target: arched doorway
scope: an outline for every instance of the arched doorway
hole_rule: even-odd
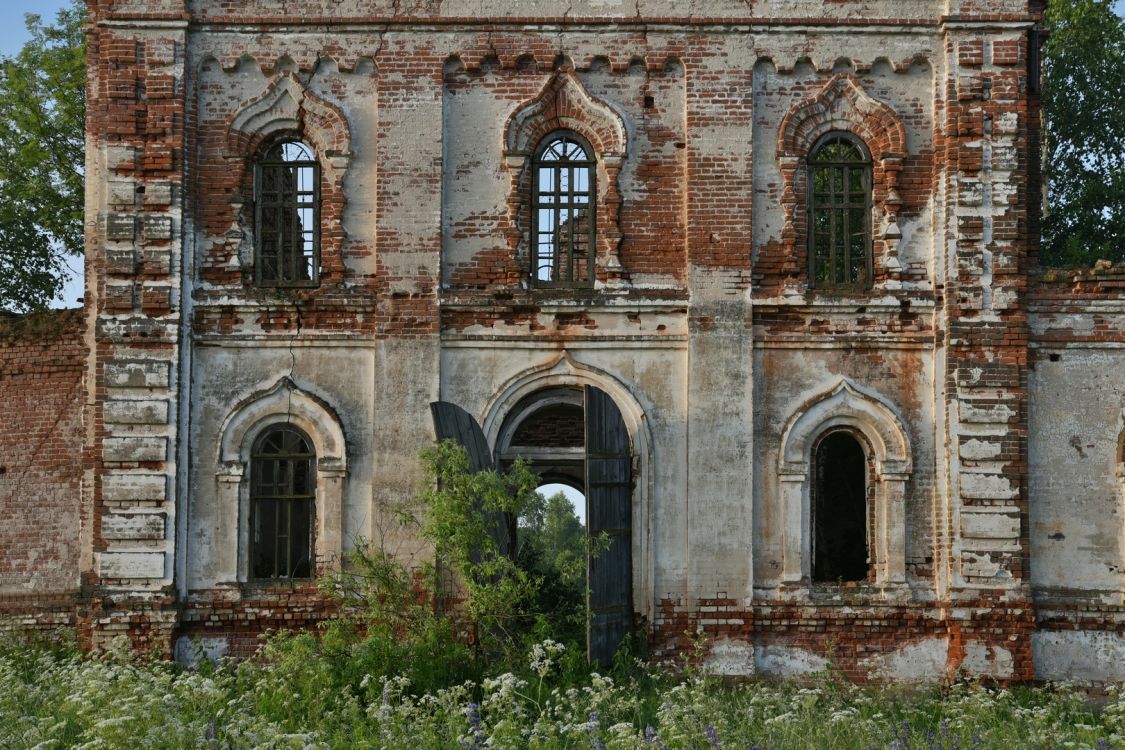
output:
[[[815,447],[812,495],[813,582],[855,582],[867,580],[869,573],[869,511],[867,499],[867,454],[861,442],[849,430],[834,430],[821,437]]]
[[[522,456],[545,481],[571,486],[585,495],[587,535],[606,539],[595,556],[587,556],[587,580],[589,620],[587,639],[589,660],[607,666],[631,629],[633,620],[632,579],[632,475],[631,440],[621,412],[610,396],[596,387],[551,386],[526,395],[506,414],[497,438],[494,455],[489,453],[486,439],[477,423],[466,411],[444,401],[432,404],[436,432],[439,439],[454,438],[468,448],[475,469],[503,466]]]

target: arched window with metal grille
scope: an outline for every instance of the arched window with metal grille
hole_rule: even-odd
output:
[[[270,428],[259,437],[252,452],[250,520],[250,577],[254,579],[290,579],[311,578],[313,574],[315,497],[316,493],[316,455],[309,440],[303,434],[289,426]]]
[[[579,136],[568,131],[559,131],[546,136],[536,150],[532,162],[532,208],[533,226],[531,248],[531,281],[534,286],[547,287],[592,286],[594,281],[596,214],[596,158],[590,145]]]
[[[810,152],[808,160],[809,182],[809,242],[810,286],[814,288],[863,290],[871,286],[873,277],[871,216],[872,208],[872,170],[870,154],[863,142],[849,133],[833,132],[822,137]]]
[[[320,167],[311,148],[303,142],[290,140],[276,143],[266,149],[255,165],[255,257],[256,281],[259,286],[278,287],[308,287],[318,285],[320,266]]]

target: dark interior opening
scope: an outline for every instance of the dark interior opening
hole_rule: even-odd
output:
[[[846,432],[835,432],[822,439],[816,449],[814,461],[813,508],[813,580],[819,582],[854,581],[866,580],[868,573],[866,471],[866,453],[854,436]]]

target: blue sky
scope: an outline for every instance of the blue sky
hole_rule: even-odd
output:
[[[68,5],[70,0],[0,0],[0,54],[8,55],[15,54],[28,39],[24,19],[26,13],[35,13],[41,15],[46,20],[53,19],[59,9]],[[58,306],[69,307],[76,306],[78,297],[83,294],[81,275],[81,258],[71,259],[74,272],[74,276],[66,286],[63,299]],[[1120,15],[1125,16],[1125,0],[1116,0],[1113,7]]]

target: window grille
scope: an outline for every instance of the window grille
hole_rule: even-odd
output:
[[[533,219],[531,265],[533,285],[544,287],[592,286],[594,279],[596,212],[596,161],[591,148],[582,138],[570,133],[556,133],[548,136],[536,151],[532,164],[532,209]]]
[[[320,171],[311,149],[302,142],[288,141],[271,146],[255,166],[255,199],[256,279],[259,286],[282,287],[317,286],[319,279],[320,209],[319,191]]]
[[[312,577],[316,456],[308,440],[292,428],[273,428],[260,437],[252,454],[251,493],[251,579],[299,579]]]
[[[848,134],[834,133],[822,138],[809,155],[809,205],[810,285],[815,288],[832,289],[867,289],[872,281],[871,226],[870,218],[872,194],[871,161],[862,143]]]

